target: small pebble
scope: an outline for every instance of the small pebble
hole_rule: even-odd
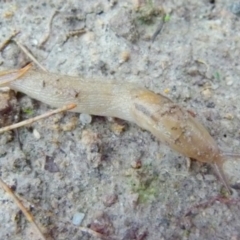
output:
[[[234,83],[233,82],[232,78],[227,77],[226,79],[226,83],[229,87],[230,86]]]
[[[37,39],[33,39],[32,42],[33,45],[36,46],[38,45],[38,40]]]
[[[171,91],[169,90],[171,89],[167,88],[165,90],[164,88],[164,93],[167,94]]]
[[[120,63],[122,63],[127,62],[130,58],[130,52],[128,51],[123,51],[122,53],[121,51],[120,58]]]
[[[76,212],[73,216],[72,223],[77,226],[80,226],[85,216],[85,214],[80,212]]]
[[[234,2],[236,3],[232,3],[229,8],[230,11],[237,16],[240,17],[240,2]]]
[[[88,114],[83,113],[79,115],[81,116],[79,117],[81,124],[86,125],[91,123],[92,121],[92,116]]]
[[[131,167],[134,169],[140,169],[142,167],[142,163],[141,160],[137,159],[138,160],[134,160],[131,164]]]
[[[229,120],[233,120],[234,116],[232,115],[234,114],[228,113],[224,115],[224,119],[225,118]]]
[[[33,135],[35,138],[35,139],[39,140],[41,137],[40,133],[35,129],[33,131]]]
[[[210,89],[204,89],[202,92],[203,96],[207,98],[210,98],[212,95],[212,93]]]

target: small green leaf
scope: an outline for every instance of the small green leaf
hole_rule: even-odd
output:
[[[165,14],[164,18],[164,22],[166,22],[170,21],[170,14]]]
[[[27,108],[23,109],[23,111],[24,113],[29,115],[33,114],[33,109]]]
[[[217,70],[214,74],[214,77],[218,80],[220,80],[221,77],[219,72]]]

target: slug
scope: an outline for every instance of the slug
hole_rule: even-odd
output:
[[[60,107],[67,104],[76,104],[77,106],[71,111],[101,116],[109,116],[118,118],[135,123],[142,128],[148,130],[162,142],[174,150],[185,156],[202,162],[209,163],[213,165],[219,177],[229,193],[231,193],[231,189],[224,175],[223,168],[224,155],[219,148],[204,126],[186,110],[166,97],[160,94],[156,94],[151,91],[133,84],[106,82],[99,82],[79,77],[64,76],[32,69],[28,66],[22,69],[5,72],[0,75],[0,85],[7,86],[12,89],[24,93],[33,98],[54,107]]]

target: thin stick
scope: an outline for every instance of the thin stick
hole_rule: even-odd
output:
[[[234,153],[228,152],[224,152],[220,154],[223,156],[227,156],[235,158],[240,158],[240,153]]]
[[[2,51],[9,43],[20,31],[15,31],[9,36],[11,37],[9,37],[4,41],[0,47],[0,51]]]
[[[82,35],[82,34],[86,33],[86,29],[82,28],[83,29],[79,29],[68,32],[67,36],[66,34],[67,39],[71,37],[78,36]]]
[[[82,29],[74,30],[67,33],[65,39],[62,44],[65,44],[69,39],[70,38],[74,37],[75,36],[79,36],[87,32],[86,31],[83,27]]]
[[[47,72],[47,69],[40,64],[39,62],[27,48],[19,42],[15,40],[11,40],[14,41],[19,48],[33,61],[36,65],[44,71]]]
[[[60,113],[61,112],[70,110],[76,107],[76,104],[69,104],[59,108],[48,112],[36,117],[14,124],[11,125],[0,129],[0,134],[5,132],[8,131],[24,126],[32,123],[41,119],[46,118],[54,114]]]
[[[220,196],[213,196],[215,197],[211,197],[209,200],[201,202],[191,207],[185,212],[184,216],[189,216],[193,211],[193,210],[201,208],[206,208],[212,205],[216,202],[219,202],[225,204],[231,204],[235,205],[240,203],[240,198],[231,198]]]
[[[48,32],[46,36],[44,38],[39,45],[40,48],[44,47],[43,46],[48,40],[50,36],[52,25],[53,20],[55,16],[60,12],[58,11],[54,11],[54,13],[52,15],[48,25]]]
[[[45,240],[47,240],[46,239],[43,234],[39,227],[35,221],[33,216],[24,206],[11,189],[11,187],[10,189],[6,183],[0,178],[0,187],[5,191],[8,193],[15,203],[20,209],[26,218],[35,229],[37,232],[40,238],[40,239]]]
[[[78,229],[83,232],[85,232],[91,235],[92,236],[102,239],[106,239],[107,238],[103,235],[89,228],[83,227],[79,227]]]
[[[152,43],[154,42],[156,38],[160,33],[161,32],[164,25],[164,23],[163,18],[162,20],[158,26],[151,39]]]
[[[14,81],[19,78],[27,72],[32,66],[32,64],[31,63],[27,65],[23,68],[19,70],[17,70],[2,72],[0,74],[0,86],[5,86],[3,85],[8,84],[13,81]],[[1,80],[2,77],[4,80]],[[5,76],[5,79],[4,78]]]

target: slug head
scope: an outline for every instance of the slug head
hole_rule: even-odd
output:
[[[145,90],[146,91],[138,91],[134,96],[134,102],[132,114],[134,115],[135,122],[143,128],[148,130],[161,141],[176,151],[187,157],[195,159],[202,162],[212,162],[219,153],[219,149],[214,140],[203,126],[196,119],[192,117],[190,113],[181,108],[181,107],[165,97]]]
[[[229,193],[231,192],[222,169],[223,159],[220,151],[216,143],[204,126],[200,123],[187,111],[183,109],[178,105],[174,103],[169,99],[161,95],[157,95],[149,91],[139,91],[134,94],[134,104],[132,113],[137,124],[143,128],[148,130],[162,142],[169,146],[169,147],[187,157],[203,162],[209,163],[213,165],[215,170]]]

